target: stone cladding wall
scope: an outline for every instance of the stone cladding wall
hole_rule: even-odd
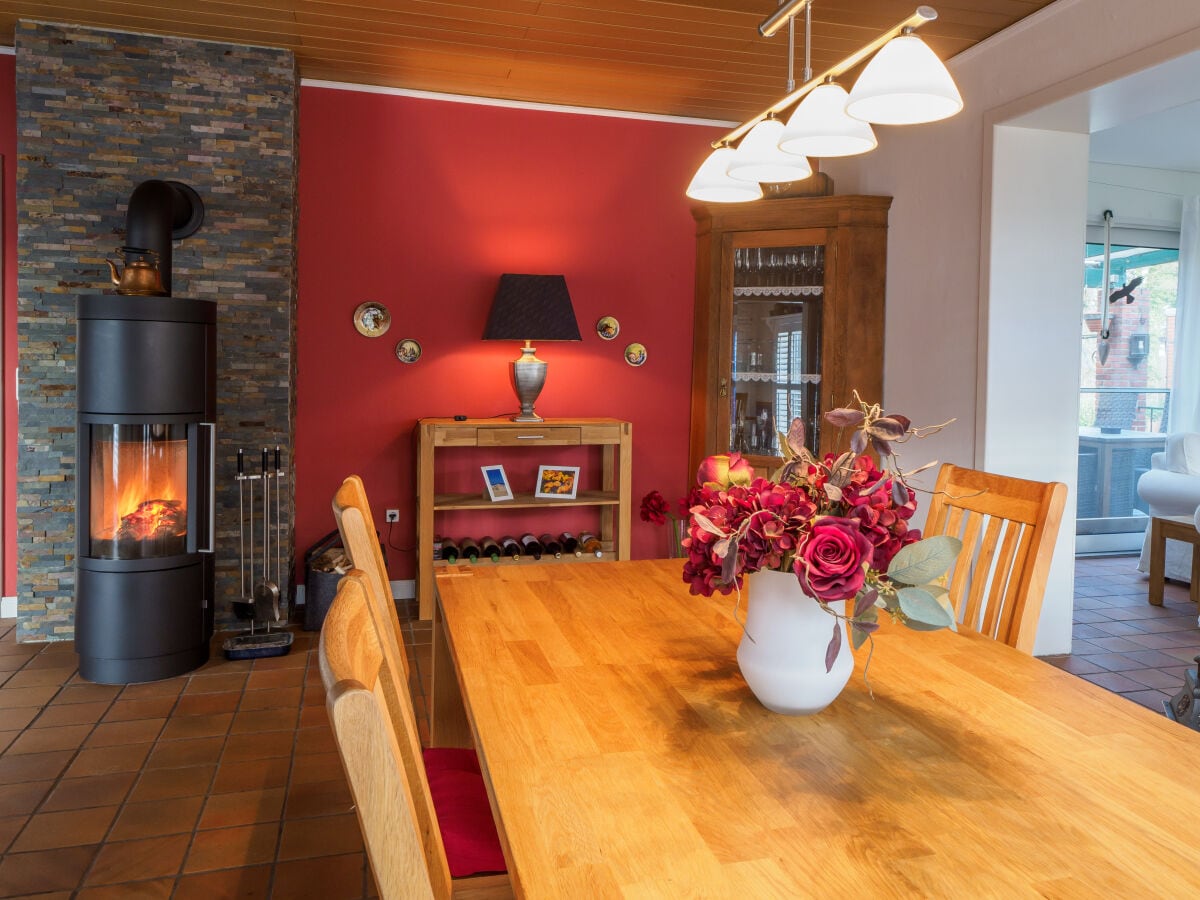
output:
[[[20,640],[70,639],[73,635],[76,483],[75,313],[76,295],[111,288],[104,260],[124,243],[126,202],[138,183],[153,178],[185,182],[201,194],[206,218],[198,233],[174,245],[172,295],[213,300],[218,303],[217,623],[232,623],[230,600],[240,596],[238,486],[234,479],[237,447],[257,462],[261,447],[283,445],[289,470],[295,405],[295,262],[298,74],[291,51],[24,21],[16,25],[19,420],[17,474],[18,632]],[[293,506],[290,478],[283,484],[284,581],[291,569]]]

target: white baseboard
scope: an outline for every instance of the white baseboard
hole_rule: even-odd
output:
[[[0,598],[0,618],[17,618],[17,596],[7,596]]]

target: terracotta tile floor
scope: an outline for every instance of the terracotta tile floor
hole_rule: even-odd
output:
[[[186,676],[142,685],[100,686],[79,680],[72,643],[16,644],[14,620],[0,620],[0,897],[100,898],[305,898],[340,900],[375,896],[351,800],[327,720],[318,668],[316,634],[295,631],[295,642],[288,656],[252,661],[226,661],[217,638],[210,663]],[[407,638],[419,671],[429,671],[429,625],[406,623]],[[418,673],[413,694],[424,696]]]
[[[353,809],[326,717],[314,634],[299,631],[289,656],[231,663],[216,648],[209,664],[186,676],[142,685],[99,686],[78,679],[72,643],[17,645],[13,620],[0,620],[0,897],[79,898],[83,900],[151,898],[258,898],[350,900],[375,896]],[[1185,587],[1168,584],[1164,608],[1148,607],[1146,579],[1135,571],[1132,557],[1079,560],[1077,564],[1074,654],[1046,660],[1161,712],[1161,701],[1182,686],[1183,671],[1200,651],[1200,629]],[[413,621],[413,603],[402,604],[401,615],[414,665],[412,686],[419,720],[424,718],[422,673],[430,671],[430,624]]]
[[[1048,662],[1158,712],[1163,712],[1163,702],[1182,688],[1185,669],[1196,667],[1195,657],[1200,654],[1200,627],[1197,623],[1197,606],[1189,601],[1187,585],[1166,582],[1163,607],[1150,606],[1147,601],[1148,583],[1146,576],[1136,571],[1136,556],[1082,558],[1076,561],[1072,654],[1043,657]]]

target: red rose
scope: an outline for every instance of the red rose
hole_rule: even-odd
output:
[[[852,598],[864,584],[865,569],[872,559],[873,547],[869,538],[860,531],[858,522],[852,519],[832,517],[824,517],[815,522],[810,533],[804,538],[796,554],[793,568],[805,592],[817,599],[827,603]]]

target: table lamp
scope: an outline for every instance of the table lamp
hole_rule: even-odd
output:
[[[520,404],[520,412],[511,419],[516,422],[542,422],[542,418],[534,413],[533,406],[545,382],[547,363],[536,357],[532,341],[559,340],[581,341],[581,337],[564,277],[559,275],[502,274],[483,336],[484,340],[524,340],[521,356],[511,363],[512,382]]]

